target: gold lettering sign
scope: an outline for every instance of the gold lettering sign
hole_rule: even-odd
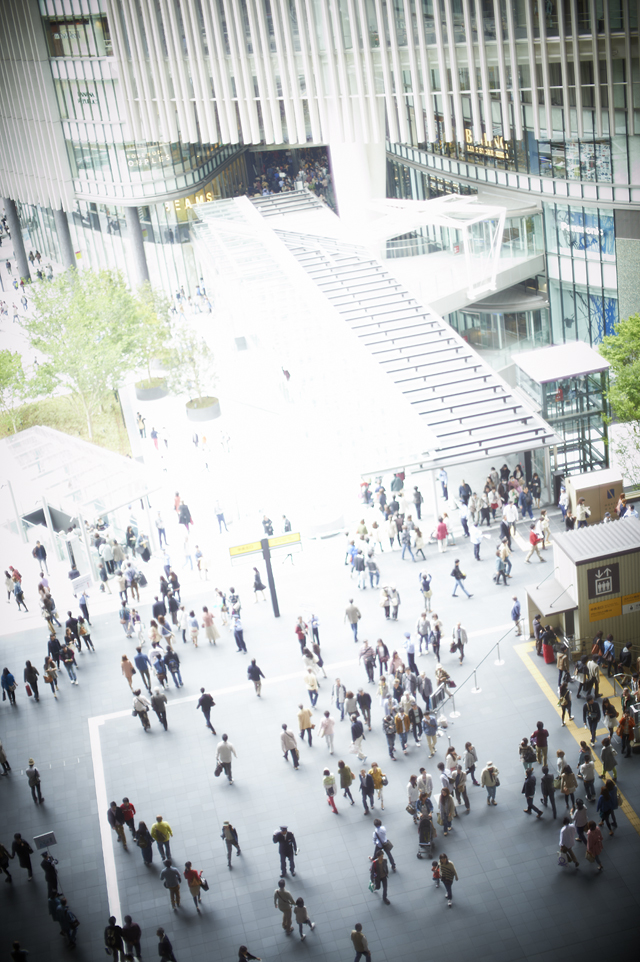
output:
[[[165,207],[168,212],[174,209],[179,212],[184,212],[192,208],[196,204],[214,201],[214,196],[212,188],[213,184],[209,184],[203,192],[176,199],[172,202],[166,202]]]
[[[483,136],[481,144],[475,144],[473,140],[473,134],[471,128],[465,128],[465,141],[467,153],[474,154],[478,156],[487,157],[504,160],[509,156],[510,148],[508,144],[506,146],[503,136],[495,136],[492,141],[485,132]]]

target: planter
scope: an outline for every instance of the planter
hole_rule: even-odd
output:
[[[169,392],[168,390],[166,378],[162,377],[155,377],[150,380],[146,379],[135,384],[136,398],[140,401],[152,401],[161,399],[167,396]]]
[[[219,400],[213,397],[205,397],[188,401],[186,405],[186,413],[189,420],[195,422],[201,422],[213,420],[221,416],[221,412]]]

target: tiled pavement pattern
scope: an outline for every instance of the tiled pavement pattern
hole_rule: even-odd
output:
[[[350,595],[363,611],[360,638],[382,636],[390,648],[400,647],[404,630],[413,629],[420,610],[417,580],[422,563],[401,562],[399,550],[380,559],[383,580],[395,580],[403,598],[398,623],[385,623],[376,592],[359,592],[343,566],[343,538],[306,546],[295,565],[275,568],[283,617],[276,622],[269,603],[251,604],[250,567],[212,572],[213,583],[240,583],[248,657],[255,656],[266,675],[262,698],[246,683],[247,656],[239,654],[227,629],[216,649],[179,644],[185,686],[178,694],[171,684],[168,734],[154,721],[150,736],[130,714],[106,720],[99,731],[108,795],[119,802],[125,794],[149,825],[161,813],[172,825],[174,862],[181,868],[187,859],[204,870],[212,889],[203,895],[202,915],[198,917],[184,882],[179,913],[173,913],[160,879],[157,851],[151,868],[144,867],[138,848],[124,852],[112,836],[122,914],[129,913],[143,927],[143,957],[156,956],[155,929],[163,924],[173,942],[178,962],[237,958],[238,944],[266,960],[308,957],[329,962],[353,958],[349,932],[357,920],[362,922],[375,961],[433,957],[452,962],[471,957],[542,962],[611,955],[637,945],[639,835],[621,812],[618,833],[610,840],[605,830],[604,872],[598,877],[580,851],[581,869],[559,868],[556,863],[559,823],[525,817],[520,791],[523,778],[516,747],[541,718],[551,730],[550,755],[561,746],[574,763],[577,747],[574,731],[562,728],[547,695],[526,666],[533,661],[553,690],[557,671],[526,652],[522,658],[511,635],[500,648],[505,666],[495,667],[493,653],[477,674],[482,693],[472,694],[468,682],[455,701],[461,717],[452,720],[449,734],[456,749],[470,738],[483,764],[490,758],[501,769],[497,808],[487,808],[484,791],[470,786],[471,815],[461,807],[454,834],[445,840],[440,832],[435,854],[446,850],[461,880],[454,887],[454,907],[448,911],[443,888],[433,889],[429,860],[418,861],[414,825],[405,811],[405,784],[423,763],[433,774],[447,739],[440,740],[438,755],[428,763],[424,743],[394,764],[387,758],[377,698],[374,699],[374,731],[366,736],[368,763],[377,759],[389,776],[384,822],[393,841],[398,872],[389,878],[390,907],[367,890],[372,819],[364,818],[359,800],[353,808],[339,795],[338,818],[329,811],[320,782],[325,764],[335,771],[341,756],[355,769],[346,723],[337,725],[336,752],[332,759],[317,738],[312,749],[302,745],[302,766],[298,774],[282,758],[279,747],[280,723],[295,728],[297,704],[308,702],[301,676],[295,617],[315,610],[321,618],[321,641],[327,666],[339,665],[340,678],[355,689],[367,680],[342,612]],[[47,688],[38,705],[19,692],[17,710],[0,704],[0,733],[14,771],[0,780],[0,839],[6,846],[16,830],[28,837],[53,828],[63,890],[81,921],[76,957],[92,961],[103,957],[102,932],[109,913],[87,717],[129,711],[130,696],[118,662],[125,651],[132,653],[135,644],[123,638],[115,610],[94,617],[95,652],[81,657],[80,684],[72,688],[63,671],[56,703]],[[434,607],[445,624],[445,640],[459,616],[471,634],[464,668],[442,643],[443,663],[460,683],[509,625],[510,597],[538,573],[536,565],[524,567],[522,554],[516,554],[512,587],[495,587],[491,541],[483,543],[484,562],[474,563],[468,542],[458,546],[473,598],[451,598],[453,550],[441,557],[427,548],[428,567],[434,575]],[[12,861],[13,887],[0,882],[0,958],[7,958],[13,937],[31,951],[30,958],[55,961],[70,954],[46,913],[46,886],[37,861],[34,882]],[[302,946],[296,933],[287,940],[271,896],[278,880],[280,860],[270,837],[283,821],[296,833],[300,852],[296,879],[287,879],[294,896],[302,895],[317,926]],[[234,759],[234,785],[213,777],[216,738],[206,730],[202,715],[193,709],[200,684],[212,691],[217,703],[211,718],[218,732],[227,731],[239,755]],[[21,667],[29,656],[40,668],[47,636],[41,628],[1,638],[2,661],[21,677]],[[619,759],[619,786],[636,811],[640,809],[640,759]],[[243,855],[228,869],[219,830],[225,818],[238,827]],[[33,805],[23,770],[34,755],[43,777],[43,807]],[[196,583],[187,590],[186,601],[198,606],[212,601],[205,587]],[[329,681],[323,681],[316,718],[329,704],[330,681],[338,672],[328,666]],[[418,659],[420,667],[433,674],[433,656]]]

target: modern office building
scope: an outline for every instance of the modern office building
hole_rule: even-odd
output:
[[[580,339],[596,345],[617,319],[637,309],[640,270],[640,75],[637,4],[631,0],[162,0],[7,0],[0,6],[0,188],[10,225],[21,228],[25,247],[45,250],[63,264],[119,263],[134,280],[148,276],[171,289],[196,283],[198,271],[189,231],[190,209],[199,201],[242,193],[254,174],[253,152],[281,148],[296,167],[297,150],[327,145],[340,216],[357,224],[366,218],[371,197],[426,199],[450,193],[483,196],[508,207],[501,256],[523,255],[518,270],[497,279],[498,301],[443,298],[440,310],[470,343],[504,368],[512,351]],[[386,248],[398,260],[461,247],[455,232],[426,222]],[[20,274],[30,267],[15,236]]]

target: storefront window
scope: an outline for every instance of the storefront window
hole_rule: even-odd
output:
[[[97,57],[112,56],[113,52],[107,16],[94,16],[52,19],[44,18],[44,24],[50,57]]]

